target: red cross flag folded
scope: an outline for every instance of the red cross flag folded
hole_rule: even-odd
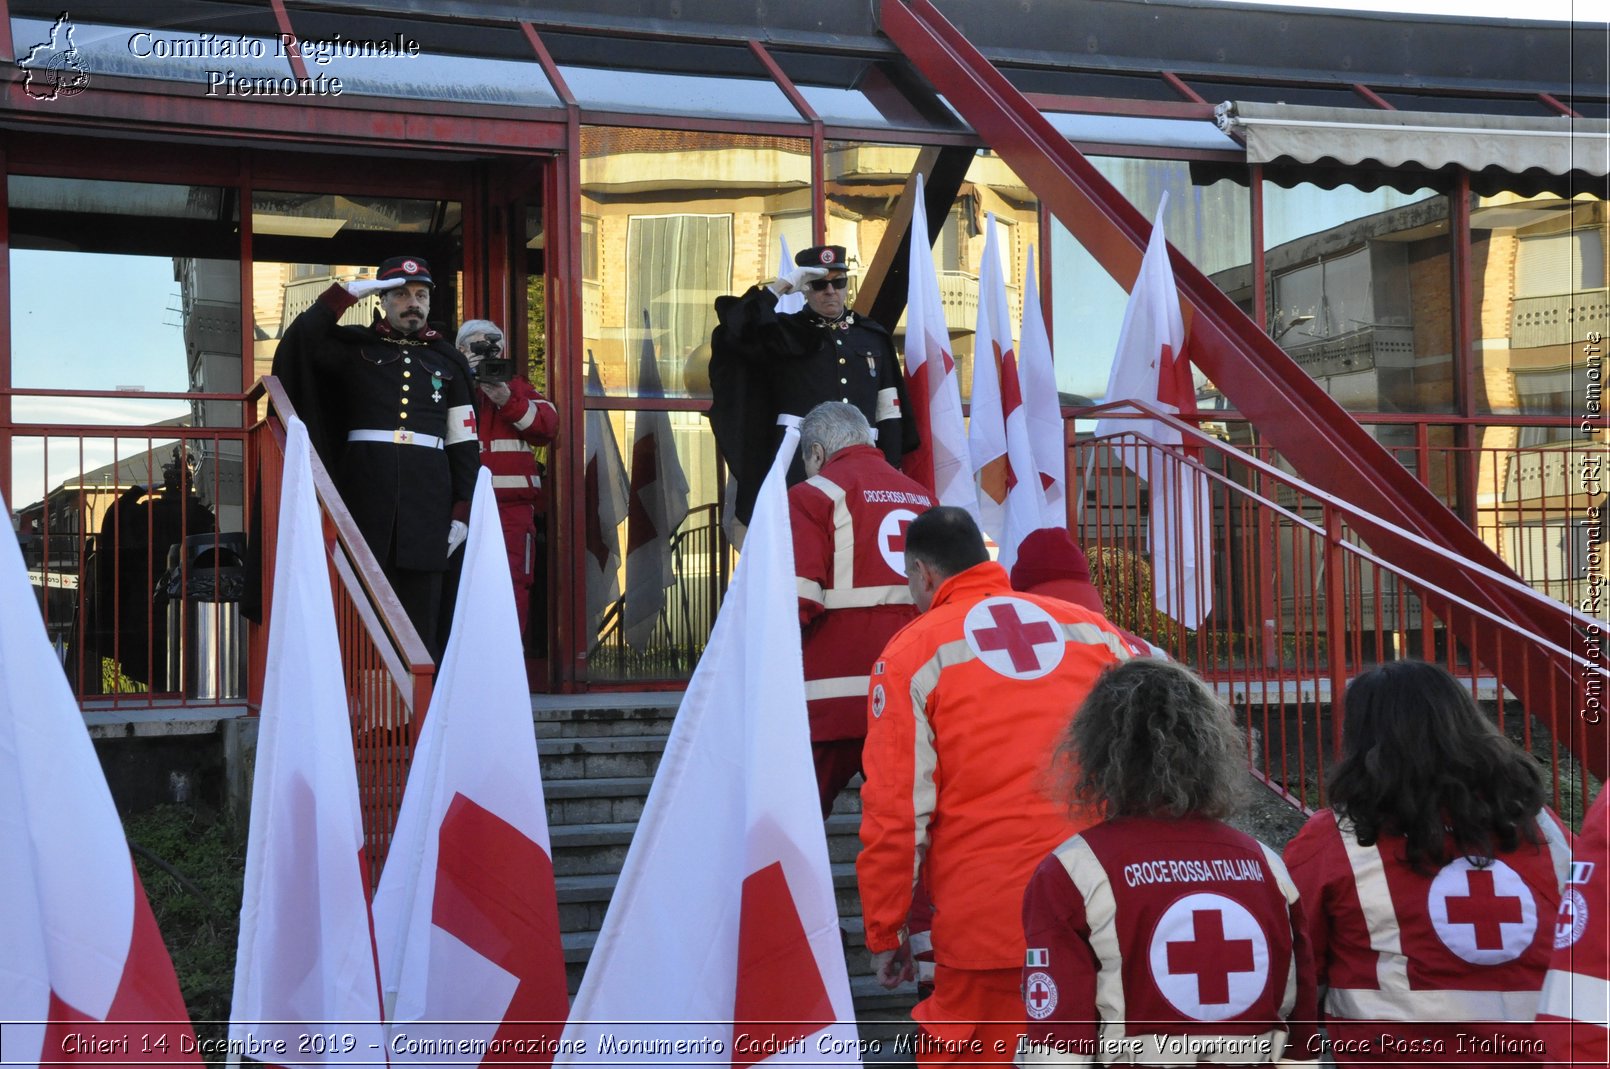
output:
[[[10,532],[0,537],[0,837],[0,1006],[4,1064],[200,1064],[193,1032],[173,968],[134,866],[116,809],[78,707],[44,628],[17,540]]]
[[[810,757],[793,558],[784,481],[799,435],[790,428],[759,494],[739,566],[666,742],[664,754],[556,1056],[555,1065],[645,1063],[698,1065],[859,1064],[859,1054],[828,854]]]
[[[1056,379],[1052,348],[1046,328],[1037,285],[1035,249],[1031,243],[1027,255],[1027,274],[1018,354],[1023,400],[1028,412],[1029,436],[1044,496],[1042,518],[1037,527],[1067,527],[1065,434]]]
[[[1211,542],[1212,508],[1207,474],[1183,462],[1190,454],[1179,431],[1151,419],[1108,418],[1097,421],[1096,438],[1129,433],[1156,445],[1135,445],[1132,439],[1116,439],[1115,448],[1123,460],[1150,488],[1150,544],[1157,608],[1189,628],[1197,628],[1211,611]],[[1143,400],[1169,412],[1195,410],[1185,349],[1186,340],[1178,293],[1163,227],[1166,193],[1158,207],[1152,233],[1125,312],[1104,401]]]
[[[622,629],[632,649],[645,649],[651,642],[665,604],[665,592],[677,579],[670,545],[689,509],[690,487],[680,463],[669,412],[642,409],[634,414],[627,525],[626,586]],[[639,396],[662,397],[663,391],[649,317],[644,310],[638,386]]]
[[[514,1061],[524,1065],[547,1065],[566,1014],[568,1002],[549,834],[518,621],[506,551],[489,471],[481,469],[475,490],[453,628],[411,765],[403,801],[374,906],[382,985],[387,1000],[391,1064],[478,1065]]]
[[[1010,311],[996,221],[989,213],[979,284],[980,288],[975,345],[971,416],[968,439],[972,470],[977,486],[977,502],[983,529],[999,545],[999,563],[1010,570],[1022,539],[1043,524],[1044,496],[1030,434],[1028,410],[1023,401],[1017,358],[1012,339]]]
[[[923,178],[917,174],[911,228],[905,346],[905,371],[909,400],[921,441],[918,450],[903,457],[903,472],[932,490],[938,504],[964,508],[977,519],[978,503],[970,473],[957,370],[939,290],[927,224]]]
[[[300,419],[288,421],[262,708],[251,804],[244,886],[229,1037],[231,1046],[279,1067],[374,1063],[383,1059],[385,1042],[371,920],[356,767],[322,525],[314,494],[307,429]]]

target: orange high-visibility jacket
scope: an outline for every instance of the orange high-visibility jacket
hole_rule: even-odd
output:
[[[1095,820],[1076,822],[1051,792],[1052,755],[1059,737],[1102,669],[1130,656],[1123,639],[1101,616],[1067,602],[1013,592],[1003,567],[989,561],[951,577],[939,587],[929,610],[893,637],[872,672],[863,768],[861,851],[857,864],[868,950],[895,949],[902,937],[917,872],[925,858],[934,907],[933,944],[937,962],[955,969],[1020,968],[1025,948],[1020,906],[1030,876],[1045,854]]]

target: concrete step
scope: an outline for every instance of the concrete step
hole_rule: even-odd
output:
[[[544,776],[544,792],[550,829],[565,825],[616,822],[636,822],[639,818],[652,781],[651,775],[549,780]]]
[[[636,821],[623,821],[550,826],[550,837],[553,850],[553,862],[556,875],[612,874],[620,872],[637,826]]]
[[[532,699],[533,717],[537,736],[541,739],[575,737],[597,738],[618,735],[663,735],[668,733],[681,699],[681,692],[640,692],[573,695],[533,694]]]
[[[860,812],[843,813],[836,811],[825,821],[830,863],[854,863],[862,844],[859,837],[860,821]]]
[[[653,777],[664,749],[666,736],[637,734],[596,738],[571,737],[538,739],[539,757],[544,784],[566,780],[635,777]]]

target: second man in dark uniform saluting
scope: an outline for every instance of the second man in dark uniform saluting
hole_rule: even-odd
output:
[[[712,427],[723,455],[738,478],[737,516],[745,521],[782,433],[776,425],[779,414],[802,417],[822,401],[853,403],[877,431],[877,446],[895,468],[918,443],[914,422],[905,418],[907,406],[903,372],[888,329],[847,309],[848,266],[843,246],[829,245],[809,248],[796,255],[795,266],[770,283],[753,287],[741,296],[717,298],[715,307],[719,322],[711,339]],[[794,292],[803,292],[808,307],[796,313],[777,313],[778,297]],[[802,464],[796,456],[788,478],[791,485],[805,478]]]

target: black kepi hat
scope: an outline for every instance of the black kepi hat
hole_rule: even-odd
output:
[[[382,281],[399,278],[412,282],[418,282],[434,287],[428,263],[423,258],[415,256],[399,256],[385,260],[378,268],[376,279]]]
[[[826,268],[832,270],[848,270],[845,247],[836,245],[812,246],[798,253],[795,258],[796,266],[807,267]]]

